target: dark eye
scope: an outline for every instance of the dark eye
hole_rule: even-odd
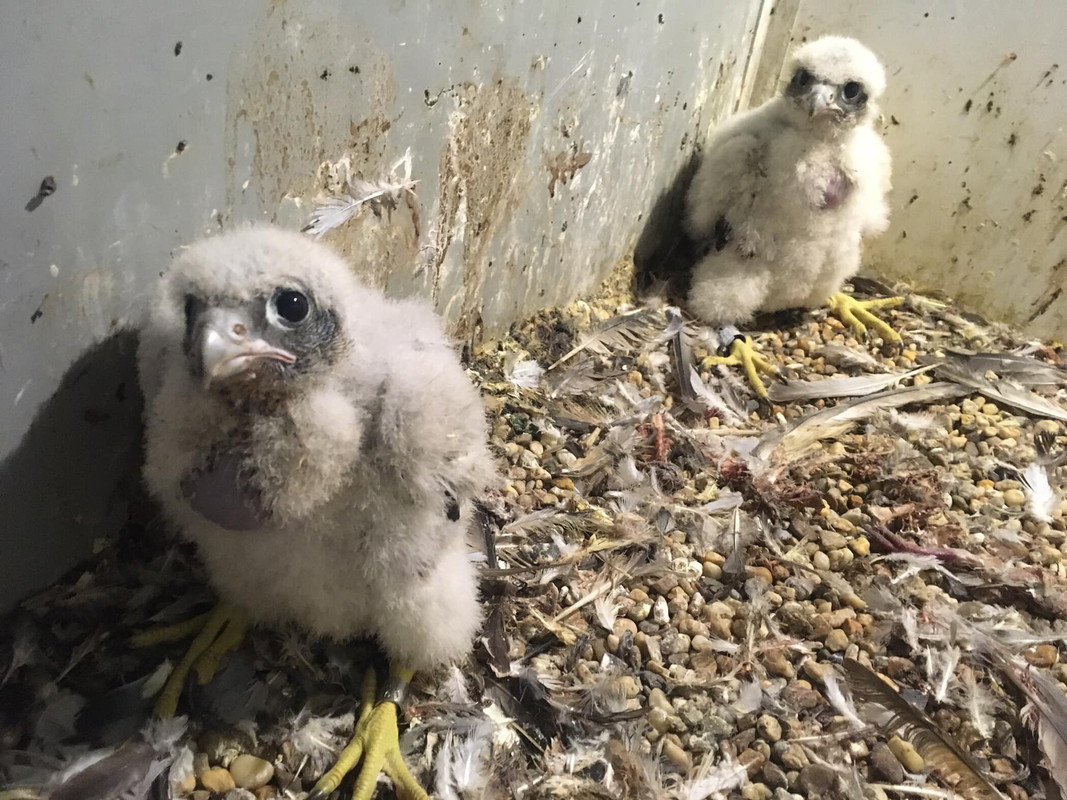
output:
[[[802,88],[808,86],[812,80],[812,74],[805,69],[799,69],[794,76],[793,81],[796,86]]]
[[[857,82],[853,81],[845,84],[843,88],[842,93],[845,99],[851,101],[857,101],[863,93],[862,85]]]
[[[303,322],[308,316],[310,309],[310,302],[307,296],[297,290],[283,289],[276,292],[273,299],[274,308],[279,318],[293,325]]]

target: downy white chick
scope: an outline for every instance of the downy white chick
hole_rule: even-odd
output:
[[[875,55],[855,39],[827,36],[799,48],[790,61],[788,84],[782,95],[726,121],[711,137],[687,195],[685,225],[698,253],[687,304],[704,321],[719,325],[742,324],[758,312],[830,304],[861,335],[867,322],[889,340],[900,341],[895,331],[868,311],[866,305],[838,293],[842,284],[860,268],[861,237],[882,232],[888,227],[891,162],[888,149],[874,126],[886,81],[884,69]],[[744,339],[732,336],[736,356],[719,362],[744,363],[758,391],[762,386],[752,366],[767,367]]]
[[[376,636],[389,659],[395,682],[393,700],[413,673],[463,658],[481,622],[474,568],[465,542],[474,497],[493,481],[483,407],[428,305],[412,300],[391,300],[356,281],[349,265],[324,245],[298,233],[263,227],[250,227],[195,243],[179,255],[163,279],[143,331],[138,358],[147,411],[145,482],[179,532],[196,543],[221,600],[156,706],[161,715],[172,714],[189,668],[209,678],[220,656],[241,641],[246,620],[256,623],[296,623],[318,635],[341,639],[363,634]],[[396,749],[394,702],[365,708],[354,742],[366,753],[364,796],[369,797],[380,766],[406,773]],[[188,625],[145,636],[142,644],[190,633]],[[394,776],[416,797],[421,791],[409,774]],[[335,767],[337,782],[360,757]],[[319,786],[318,796],[327,796],[335,786]],[[373,751],[386,763],[371,764]]]

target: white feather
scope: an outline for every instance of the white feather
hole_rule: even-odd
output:
[[[1052,522],[1051,514],[1055,506],[1056,498],[1051,486],[1048,473],[1044,465],[1034,462],[1029,465],[1022,475],[1022,480],[1027,491],[1028,505],[1031,514],[1038,520],[1044,522]]]
[[[449,731],[436,759],[436,793],[443,800],[461,800],[466,793],[477,794],[483,789],[487,779],[483,764],[492,745],[493,723],[483,719],[476,724],[465,737],[458,736],[454,731]]]
[[[520,388],[530,390],[538,389],[544,370],[535,360],[523,360],[514,364],[508,372],[507,377],[508,381]]]
[[[751,680],[742,685],[738,698],[732,705],[735,710],[740,713],[753,713],[759,709],[762,704],[763,692],[758,680]]]
[[[824,680],[826,695],[833,708],[842,716],[846,718],[852,726],[858,730],[867,727],[859,715],[852,701],[843,694],[834,672],[829,671]]]
[[[935,698],[939,703],[944,702],[947,696],[949,686],[954,676],[955,670],[961,655],[960,648],[954,644],[944,649],[943,656],[943,662],[941,666],[941,676],[937,684],[935,692]]]
[[[715,795],[721,795],[746,784],[748,780],[747,770],[744,764],[729,758],[717,765],[713,766],[713,756],[709,754],[704,758],[692,779],[672,789],[670,795],[677,800],[704,800]]]
[[[348,181],[349,193],[329,198],[314,210],[304,232],[319,238],[329,231],[346,224],[364,204],[387,197],[395,199],[405,192],[413,193],[413,188],[419,182],[410,178],[412,163],[410,148],[405,154],[393,164],[385,178],[373,181],[358,179]]]

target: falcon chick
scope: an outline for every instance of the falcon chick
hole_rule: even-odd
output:
[[[364,709],[353,743],[312,795],[325,798],[363,753],[365,763],[355,796],[369,797],[382,766],[411,796],[425,796],[400,759],[396,736],[396,703],[412,673],[460,659],[467,653],[481,620],[475,572],[465,544],[474,497],[493,481],[494,469],[487,448],[483,406],[428,306],[412,300],[391,300],[356,281],[348,264],[323,245],[297,233],[252,226],[194,244],[179,255],[162,280],[142,335],[138,358],[147,414],[145,480],[171,522],[198,547],[222,604],[205,618],[140,637],[142,645],[200,632],[156,704],[159,714],[173,714],[186,676],[191,669],[206,683],[224,652],[240,643],[247,623],[297,623],[317,635],[342,639],[363,634],[376,636],[390,662],[393,677],[384,702],[373,706],[374,675],[365,683]]]
[[[756,312],[815,307],[826,302],[862,336],[867,322],[889,341],[901,338],[867,308],[895,304],[897,300],[862,303],[838,292],[843,282],[859,270],[861,236],[881,233],[888,227],[891,162],[888,150],[874,126],[886,81],[884,69],[875,55],[855,39],[827,36],[798,48],[789,67],[790,80],[782,95],[726,121],[711,137],[686,198],[686,228],[699,253],[687,302],[694,313],[709,323],[730,326],[748,321]],[[751,342],[730,329],[725,341],[734,354],[718,363],[743,363],[758,393],[766,394],[756,372],[774,370],[751,350]]]

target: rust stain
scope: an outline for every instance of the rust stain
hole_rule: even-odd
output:
[[[552,158],[546,157],[545,163],[550,175],[548,190],[550,197],[555,197],[555,188],[557,183],[565,185],[574,177],[578,170],[585,166],[591,161],[593,154],[585,150],[583,145],[573,145],[568,151],[561,152]]]
[[[531,104],[526,94],[514,81],[500,79],[481,86],[465,85],[456,92],[457,109],[453,114],[452,132],[439,159],[439,209],[437,223],[437,244],[433,262],[431,292],[435,303],[439,300],[443,263],[450,245],[459,235],[463,241],[462,303],[454,331],[457,336],[470,340],[477,336],[481,323],[480,315],[482,290],[489,265],[487,251],[500,224],[517,203],[517,179],[522,171],[531,123]]]

